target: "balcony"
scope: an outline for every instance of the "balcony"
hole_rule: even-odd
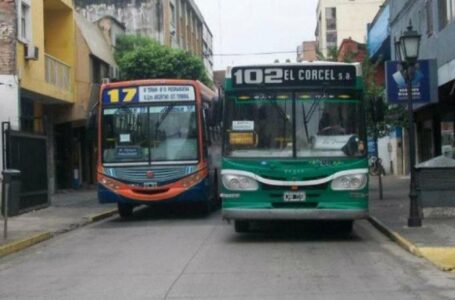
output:
[[[60,60],[48,54],[45,54],[45,78],[46,82],[59,88],[67,91],[71,91],[71,67]]]

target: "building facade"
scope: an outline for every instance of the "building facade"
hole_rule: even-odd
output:
[[[372,20],[382,4],[385,0],[319,0],[316,12],[317,16],[317,25],[315,33],[318,52],[324,57],[328,57],[331,49],[338,49],[343,39],[350,38],[358,42],[362,43],[366,42],[367,24]]]
[[[76,14],[72,0],[19,0],[15,1],[0,1],[0,27],[2,34],[0,38],[0,120],[6,130],[2,131],[5,144],[1,144],[2,168],[13,167],[22,170],[21,205],[31,207],[48,204],[51,196],[58,188],[68,188],[80,186],[82,175],[89,181],[94,181],[91,173],[93,169],[93,153],[85,153],[94,147],[89,145],[85,128],[90,108],[99,96],[95,86],[101,82],[101,78],[112,77],[111,70],[116,66],[113,58],[111,46],[103,36],[103,31]]]
[[[304,41],[302,44],[297,47],[297,56],[296,60],[297,62],[308,61],[316,61],[317,59],[317,51],[316,53],[317,46],[315,41]]]
[[[107,16],[111,16],[125,24],[127,33],[137,34],[151,37],[163,45],[186,50],[200,57],[203,59],[210,77],[213,78],[213,72],[212,33],[205,22],[202,14],[193,0],[127,0],[123,1],[101,0],[76,0],[77,10],[88,19],[93,22],[97,21],[101,18]]]
[[[343,40],[338,50],[338,54],[337,61],[346,62],[360,62],[362,63],[367,55],[367,53],[366,44],[360,43],[355,41],[350,38],[348,38]]]
[[[54,126],[56,143],[55,155],[56,159],[57,189],[77,188],[96,183],[96,132],[88,127],[90,115],[95,112],[98,101],[100,89],[103,80],[115,78],[118,69],[113,55],[113,42],[115,35],[124,33],[124,27],[112,18],[104,18],[95,23],[89,21],[79,14],[75,12],[76,34],[76,59],[78,63],[75,66],[75,87],[76,101],[71,107],[61,106],[54,109]]]
[[[209,79],[213,81],[214,77],[214,73],[213,68],[214,64],[213,55],[213,36],[208,26],[204,21],[203,30],[203,55],[205,68],[206,68]]]
[[[417,147],[417,161],[421,162],[442,154],[454,157],[455,149],[454,128],[455,119],[455,0],[390,0],[390,35],[392,54],[392,58],[396,57],[392,42],[405,31],[411,21],[414,29],[421,33],[421,39],[419,59],[436,59],[437,65],[438,99],[430,99],[431,103],[419,107],[415,106],[414,111],[416,125]]]
[[[375,74],[375,79],[377,84],[383,86],[385,91],[385,62],[390,61],[391,59],[390,18],[390,0],[386,0],[368,27],[368,35],[367,44],[369,59],[372,65],[376,65]],[[388,135],[378,140],[378,154],[382,161],[387,173],[398,175],[403,175],[407,173],[409,162],[407,144],[407,132],[401,128],[394,128]]]
[[[31,139],[25,142],[30,145],[39,140],[44,142],[44,150],[30,152],[31,162],[45,163],[39,167],[23,165],[22,176],[34,183],[23,185],[23,189],[32,189],[34,184],[52,193],[55,189],[56,178],[54,153],[54,115],[53,110],[58,106],[72,106],[76,100],[74,87],[75,77],[75,29],[73,4],[71,0],[50,0],[46,1],[32,0],[19,0],[15,1],[1,1],[0,6],[2,18],[2,26],[7,34],[1,36],[0,51],[2,56],[0,68],[0,95],[2,99],[0,113],[0,121],[9,123],[9,128],[17,132],[26,133]],[[35,177],[41,177],[46,176],[44,181]],[[14,151],[12,151],[10,157],[14,157]],[[27,163],[23,158],[20,162]],[[41,184],[45,182],[46,188]],[[3,151],[5,158],[7,153]]]

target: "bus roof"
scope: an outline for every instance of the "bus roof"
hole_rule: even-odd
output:
[[[152,85],[168,84],[175,85],[183,85],[181,84],[194,85],[199,84],[203,86],[203,85],[200,81],[184,79],[141,79],[137,80],[132,80],[112,82],[107,83],[103,83],[102,88],[116,88],[126,86],[131,86]]]

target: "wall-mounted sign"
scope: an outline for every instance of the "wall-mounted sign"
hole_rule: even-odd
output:
[[[232,84],[234,88],[240,88],[270,86],[301,86],[306,87],[326,85],[329,87],[353,87],[356,83],[356,67],[353,65],[306,65],[304,66],[281,66],[259,67],[234,67],[232,70]]]
[[[421,103],[438,102],[437,70],[436,60],[419,60],[416,65],[414,77],[412,81],[412,99],[413,103]],[[401,71],[401,64],[395,61],[386,62],[386,85],[388,102],[392,104],[406,104],[408,100],[408,96],[407,83]]]

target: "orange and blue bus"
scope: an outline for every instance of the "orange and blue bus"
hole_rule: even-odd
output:
[[[218,101],[216,93],[198,81],[169,79],[156,79],[119,82],[103,84],[100,93],[100,106],[98,118],[98,165],[97,172],[99,203],[117,203],[119,213],[122,218],[129,217],[137,205],[150,205],[161,203],[189,203],[207,212],[218,204],[218,169],[215,163],[220,160],[211,158],[220,154],[220,147],[216,146],[219,134],[216,109]]]

